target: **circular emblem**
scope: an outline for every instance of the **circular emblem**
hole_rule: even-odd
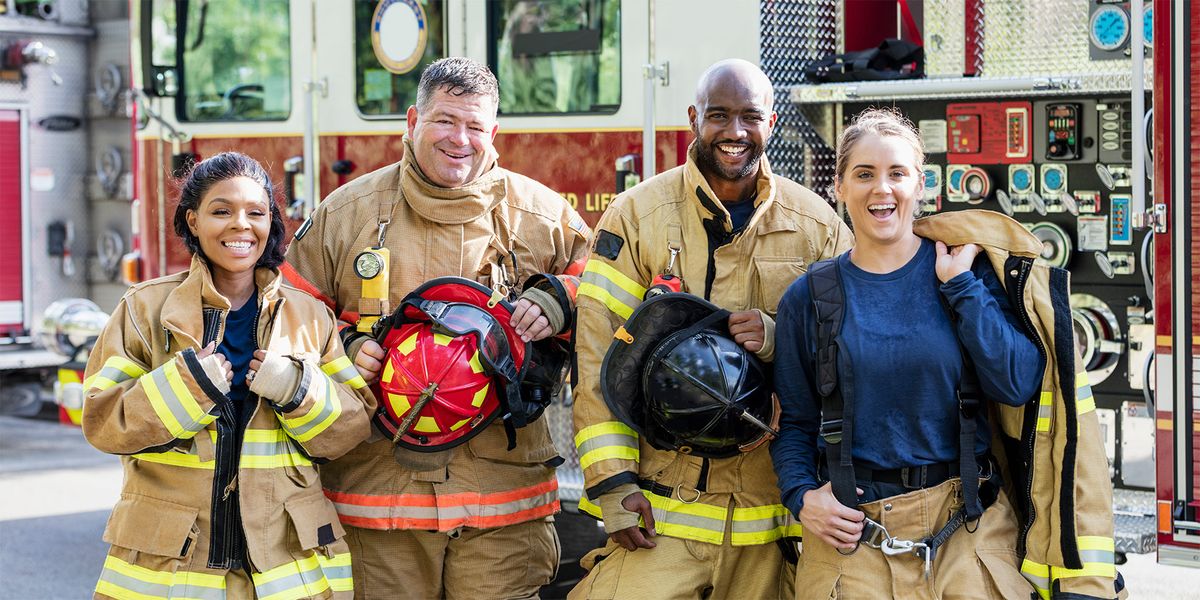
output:
[[[376,253],[369,251],[363,251],[355,258],[354,267],[356,274],[363,279],[372,279],[378,275],[381,271],[384,263]]]
[[[427,22],[424,10],[417,0],[379,0],[373,15],[371,25],[371,39],[374,53],[379,63],[391,73],[401,75],[412,71],[419,63],[425,51],[427,40]]]

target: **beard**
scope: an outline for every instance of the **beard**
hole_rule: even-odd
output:
[[[702,172],[714,174],[722,179],[733,181],[741,180],[757,172],[760,160],[764,151],[762,147],[754,144],[745,144],[748,159],[742,167],[736,169],[725,166],[716,158],[717,144],[729,143],[723,141],[710,144],[697,144],[696,161]]]

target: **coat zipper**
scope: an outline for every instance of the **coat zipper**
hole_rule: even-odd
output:
[[[1025,504],[1027,517],[1022,525],[1017,545],[1018,550],[1023,552],[1029,531],[1035,519],[1036,511],[1032,498],[1034,448],[1036,437],[1036,426],[1028,431],[1026,446],[1026,455],[1023,459],[1027,458],[1028,462],[1025,478],[1025,492],[1022,500]],[[1024,291],[1028,281],[1028,277],[1032,262],[1023,259],[1018,270],[1016,296],[1021,302],[1014,303],[1028,334],[1033,340],[1044,361],[1048,364],[1048,353],[1030,319],[1028,313],[1028,309],[1024,301]]]

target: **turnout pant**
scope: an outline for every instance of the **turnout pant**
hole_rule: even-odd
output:
[[[785,560],[779,546],[775,542],[749,546],[731,546],[727,530],[724,544],[719,545],[658,535],[652,538],[656,545],[654,549],[640,549],[630,552],[609,540],[604,547],[590,552],[580,561],[589,574],[568,594],[568,600],[608,600],[613,599],[682,600],[707,599],[771,600],[792,598],[793,592],[794,566]]]
[[[418,530],[375,530],[346,526],[346,539],[351,549],[356,599],[393,599],[397,598],[465,600],[538,598],[539,589],[551,581],[557,570],[560,548],[552,517],[491,529],[465,528],[450,532]]]
[[[987,599],[1030,598],[1035,589],[1021,574],[1016,549],[1018,521],[1006,496],[1002,491],[997,499],[976,523],[962,526],[937,550],[928,579],[924,573],[924,562],[913,553],[885,556],[880,550],[861,545],[851,555],[844,555],[815,537],[804,541],[796,573],[796,599],[800,600],[905,598],[916,600]],[[863,504],[861,508],[869,518],[883,525],[891,536],[904,540],[920,541],[936,533],[962,505],[961,482],[956,477],[937,486]]]

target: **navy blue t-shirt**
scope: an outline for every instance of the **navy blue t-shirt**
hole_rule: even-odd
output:
[[[846,348],[851,365],[839,365],[843,377],[852,376],[855,407],[852,455],[856,464],[876,469],[890,469],[953,462],[959,460],[957,391],[963,365],[959,340],[972,357],[985,398],[1019,407],[1036,395],[1044,362],[1034,343],[1026,337],[989,262],[981,255],[970,270],[941,285],[935,273],[936,252],[933,241],[923,240],[916,255],[905,266],[884,275],[865,271],[852,264],[849,251],[838,257],[846,299],[846,310],[839,340]],[[807,276],[790,285],[779,306],[776,334],[775,379],[782,407],[781,434],[770,447],[785,505],[798,515],[804,493],[821,485],[818,474],[821,403],[814,384],[815,318]],[[991,440],[984,410],[980,411],[975,453],[986,452]],[[938,296],[943,295],[960,318],[956,330]]]
[[[729,214],[731,219],[732,232],[739,232],[744,228],[755,212],[755,198],[736,202],[722,202]]]
[[[241,308],[228,312],[225,321],[224,335],[215,352],[223,354],[232,366],[233,378],[228,396],[232,401],[238,412],[238,423],[244,425],[252,414],[245,406],[249,395],[249,389],[246,380],[250,362],[257,347],[255,327],[259,309],[256,292]]]

